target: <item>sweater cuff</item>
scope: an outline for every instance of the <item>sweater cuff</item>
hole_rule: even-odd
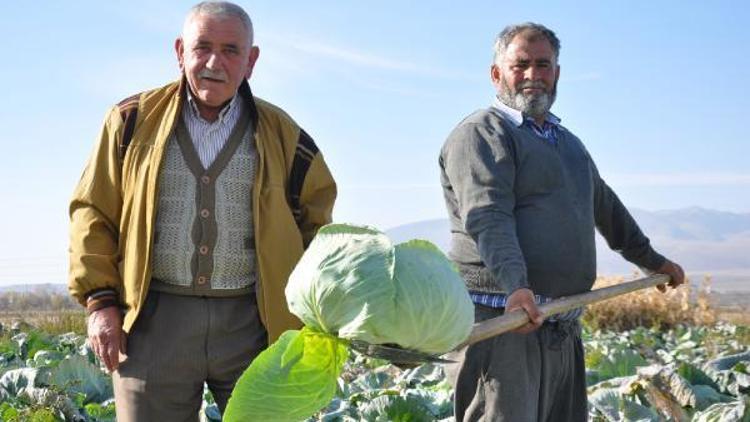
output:
[[[113,289],[106,288],[104,289],[97,289],[86,294],[86,310],[89,315],[94,312],[112,306],[119,306],[118,293]]]
[[[656,272],[666,261],[667,259],[663,256],[652,249],[645,257],[639,260],[636,264],[642,269],[648,270],[652,273]]]

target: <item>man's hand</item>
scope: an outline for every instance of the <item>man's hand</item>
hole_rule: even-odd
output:
[[[107,369],[111,372],[117,369],[119,365],[119,352],[125,353],[126,348],[126,337],[122,327],[122,318],[120,310],[117,306],[110,306],[93,312],[89,315],[87,323],[88,338],[95,353],[105,365]]]
[[[531,332],[539,328],[542,324],[544,319],[537,306],[534,299],[534,294],[531,289],[524,288],[515,290],[507,299],[506,306],[506,313],[508,313],[518,309],[523,309],[529,316],[530,322],[523,326],[512,331],[514,332],[524,334]]]
[[[661,267],[655,271],[656,273],[669,275],[671,278],[667,285],[675,288],[685,282],[685,277],[683,269],[677,264],[667,259]],[[667,291],[665,285],[661,284],[656,287],[663,293]]]

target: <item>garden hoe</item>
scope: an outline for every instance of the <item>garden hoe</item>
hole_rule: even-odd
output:
[[[589,304],[601,301],[642,289],[668,283],[670,279],[669,275],[659,274],[650,276],[616,285],[558,299],[539,306],[539,310],[545,318],[558,314]],[[452,363],[452,361],[433,355],[389,345],[376,345],[353,339],[350,343],[352,348],[365,355],[376,358],[388,360],[400,365],[418,365],[424,363]],[[472,331],[466,341],[457,346],[455,350],[459,350],[464,347],[518,328],[529,322],[528,314],[522,310],[518,310],[474,324]]]

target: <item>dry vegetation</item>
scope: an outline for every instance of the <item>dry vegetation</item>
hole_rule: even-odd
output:
[[[27,324],[52,335],[73,332],[80,334],[84,334],[86,329],[85,320],[85,313],[82,307],[67,295],[61,293],[38,290],[29,292],[10,292],[0,293],[0,325],[11,326],[15,324]]]
[[[712,325],[717,321],[719,314],[711,299],[710,278],[705,278],[698,287],[689,282],[677,289],[668,289],[667,293],[662,293],[655,288],[641,290],[588,306],[583,318],[584,323],[594,330],[603,329],[619,331],[631,329],[640,326],[664,330],[672,328],[679,324],[699,326]],[[595,283],[594,288],[600,288],[624,282],[625,277],[599,277]]]
[[[750,327],[750,313],[742,306],[721,307],[711,292],[711,282],[708,278],[701,281],[698,286],[691,283],[663,294],[655,289],[646,289],[588,306],[583,318],[584,323],[593,330],[602,329],[618,331],[631,329],[640,326],[665,330],[679,324],[704,326],[711,325],[720,320]],[[85,333],[85,314],[82,308],[70,298],[60,293],[36,291],[23,293],[13,292],[0,294],[0,324],[9,326],[15,323],[26,323],[51,334],[58,334],[68,332]],[[595,283],[594,288],[604,287],[625,281],[625,277],[601,277]]]
[[[76,310],[46,311],[31,312],[33,311],[21,312],[4,312],[0,311],[0,327],[5,326],[9,327],[18,326],[20,328],[24,326],[30,326],[51,335],[57,335],[72,332],[79,334],[86,334],[86,316],[83,308]]]

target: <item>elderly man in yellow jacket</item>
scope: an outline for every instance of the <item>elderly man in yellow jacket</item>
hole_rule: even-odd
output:
[[[192,7],[175,46],[182,79],[168,85],[132,96],[109,110],[100,136],[70,203],[71,233],[69,287],[72,295],[87,307],[89,339],[95,352],[113,374],[118,420],[196,420],[205,382],[223,411],[235,381],[253,358],[284,331],[301,325],[288,311],[283,291],[289,274],[319,227],[329,222],[336,193],[336,185],[314,141],[284,111],[252,95],[247,81],[260,54],[253,42],[252,22],[242,7],[226,2],[205,2]]]

